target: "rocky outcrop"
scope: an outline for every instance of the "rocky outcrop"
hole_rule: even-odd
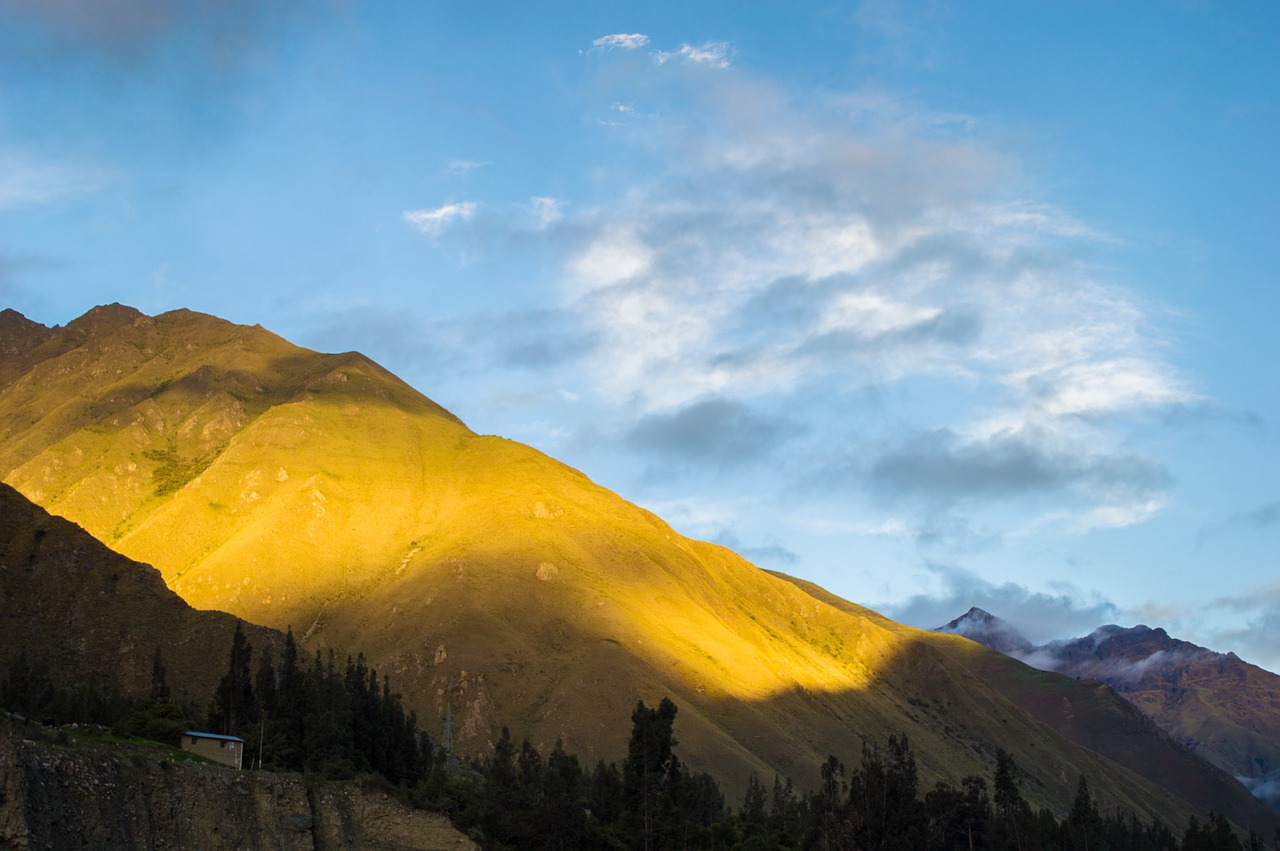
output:
[[[63,747],[0,736],[0,849],[90,848],[115,849],[278,849],[282,851],[344,849],[473,849],[477,846],[451,826],[445,817],[415,810],[381,791],[343,784],[306,785],[296,776],[234,770],[206,764],[166,761],[145,753],[100,746]]]

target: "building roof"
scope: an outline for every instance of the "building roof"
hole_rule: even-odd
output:
[[[193,731],[186,731],[181,735],[188,736],[228,741],[243,742],[246,741],[239,737],[205,732]]]

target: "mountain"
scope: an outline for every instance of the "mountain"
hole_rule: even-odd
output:
[[[111,674],[125,693],[144,694],[150,689],[155,652],[159,648],[170,688],[178,699],[190,698],[202,707],[210,700],[219,679],[225,674],[237,618],[221,612],[196,610],[167,588],[155,569],[120,556],[65,519],[52,516],[7,485],[0,483],[0,602],[0,671],[6,671],[20,655],[45,666],[52,682],[66,686],[100,673]],[[244,632],[254,648],[279,654],[284,638],[276,631],[245,623]]]
[[[959,634],[1046,671],[1054,671],[1080,680],[1096,680],[1112,688],[1181,742],[1213,764],[1233,774],[1262,799],[1280,809],[1280,677],[1244,661],[1232,653],[1223,654],[1170,636],[1165,630],[1142,625],[1126,628],[1114,625],[1103,626],[1084,637],[1052,642],[1037,648],[1019,634],[1013,626],[976,607],[937,631]]]
[[[949,633],[963,636],[999,652],[1018,657],[1033,650],[1033,644],[1009,623],[977,607],[971,607],[965,614],[936,629],[936,632]]]
[[[809,787],[828,753],[854,761],[863,743],[906,733],[921,762],[922,783],[991,774],[996,747],[1009,751],[1025,772],[1024,791],[1033,802],[1064,811],[1082,774],[1104,802],[1180,824],[1212,807],[1242,824],[1265,825],[1273,818],[1227,776],[1203,763],[1153,726],[1136,726],[1106,760],[1019,705],[1019,688],[1048,676],[971,643],[902,626],[799,580],[767,573],[722,547],[681,537],[663,521],[532,448],[470,431],[460,420],[360,354],[322,354],[297,347],[268,332],[183,310],[152,317],[114,304],[95,309],[63,328],[41,329],[9,318],[16,354],[0,390],[0,478],[48,510],[64,516],[127,557],[156,565],[167,585],[193,605],[220,609],[279,630],[291,625],[307,645],[363,650],[372,665],[389,676],[436,736],[450,711],[459,749],[484,749],[504,723],[546,752],[558,737],[587,761],[621,758],[634,702],[670,696],[680,707],[677,730],[685,760],[695,770],[710,770],[737,795],[751,771],[788,776]],[[1136,712],[1112,694],[1054,676],[1046,692],[1104,715]],[[1151,762],[1183,778],[1172,785]]]

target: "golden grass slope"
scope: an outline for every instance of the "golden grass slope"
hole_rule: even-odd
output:
[[[20,376],[0,388],[0,477],[50,510],[69,517],[121,553],[158,566],[169,585],[195,606],[216,607],[279,629],[290,624],[304,641],[364,651],[374,666],[390,675],[434,732],[451,706],[458,746],[482,748],[503,723],[548,749],[557,737],[588,760],[620,758],[634,701],[670,695],[681,708],[677,729],[687,761],[740,787],[749,771],[779,772],[809,786],[827,753],[855,761],[862,742],[901,732],[911,737],[927,780],[990,773],[995,746],[1009,749],[1027,772],[1027,794],[1038,802],[1066,807],[1081,773],[1111,801],[1179,821],[1193,809],[1171,793],[1067,741],[1024,712],[958,660],[956,649],[922,633],[839,605],[756,568],[726,549],[683,538],[662,521],[532,448],[471,432],[456,418],[359,354],[323,355],[295,347],[267,332],[184,311],[149,317],[115,305],[95,310],[26,351]]]

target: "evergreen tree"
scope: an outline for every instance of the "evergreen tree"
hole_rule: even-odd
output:
[[[1013,757],[1002,749],[997,749],[996,770],[994,780],[995,819],[993,825],[993,847],[999,849],[1015,849],[1019,851],[1029,851],[1033,846],[1029,845],[1033,814],[1022,795],[1018,782],[1018,769]]]
[[[821,785],[813,808],[816,818],[814,842],[823,849],[839,848],[841,843],[836,837],[843,832],[840,828],[845,827],[855,832],[863,819],[855,806],[845,808],[846,798],[852,793],[845,779],[845,766],[836,756],[830,755],[820,768]]]
[[[925,810],[929,828],[929,847],[943,851],[970,851],[986,847],[987,824],[990,818],[990,806],[985,779],[971,774],[963,779],[960,790],[940,781],[925,797]]]
[[[783,785],[776,773],[770,800],[770,822],[776,832],[788,838],[798,835],[802,830],[800,822],[802,806],[798,800],[790,776]]]
[[[562,741],[558,738],[547,760],[544,782],[544,796],[547,818],[549,846],[557,851],[568,851],[581,848],[586,832],[586,802],[583,795],[584,777],[577,757],[566,752]]]
[[[611,763],[607,765],[599,759],[591,777],[589,787],[589,807],[594,820],[599,823],[612,824],[621,820],[625,807],[625,790],[623,778],[616,764]]]
[[[250,669],[252,653],[252,646],[245,637],[241,621],[237,619],[234,632],[227,674],[221,680],[216,690],[209,717],[209,726],[212,730],[228,735],[241,735],[241,728],[257,720],[257,712]]]
[[[1085,777],[1081,774],[1073,804],[1064,829],[1067,851],[1099,851],[1104,841],[1103,830],[1103,822]]]
[[[503,726],[499,740],[495,743],[493,755],[489,763],[484,789],[482,808],[482,822],[487,838],[506,844],[512,837],[512,817],[517,805],[519,794],[519,781],[515,759],[516,752],[508,728]]]
[[[678,709],[669,698],[664,697],[656,709],[650,709],[641,699],[632,715],[633,729],[622,771],[627,812],[630,817],[632,836],[638,837],[637,846],[647,851],[655,847],[673,806],[671,792],[679,783],[682,767],[673,752],[674,745],[673,724]]]
[[[767,816],[766,809],[767,795],[757,773],[753,771],[750,775],[741,811],[741,818],[744,823],[752,825],[764,825]]]

